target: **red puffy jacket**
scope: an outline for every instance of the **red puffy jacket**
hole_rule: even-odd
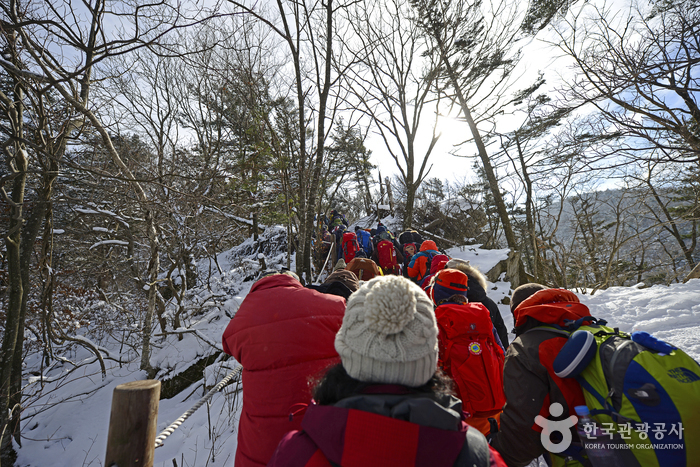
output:
[[[280,274],[266,277],[255,283],[223,334],[223,350],[242,364],[243,406],[238,431],[238,445],[235,461],[237,467],[266,465],[284,434],[300,428],[302,416],[288,419],[296,404],[305,404],[311,401],[309,378],[317,376],[329,366],[340,362],[334,347],[335,336],[341,325],[345,309],[345,301],[342,297],[324,294],[303,287],[299,281],[287,275]]]

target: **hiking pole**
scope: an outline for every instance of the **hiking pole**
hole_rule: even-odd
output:
[[[315,282],[318,283],[319,280],[321,275],[324,271],[329,259],[333,249],[332,246],[329,250],[329,252],[325,261],[322,267],[319,272],[319,273]]]

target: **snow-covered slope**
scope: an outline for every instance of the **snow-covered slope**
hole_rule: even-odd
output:
[[[107,377],[103,380],[94,357],[79,347],[70,356],[71,361],[86,363],[75,370],[70,363],[55,364],[48,369],[41,366],[40,355],[29,355],[26,360],[27,371],[44,374],[44,389],[26,405],[22,423],[23,439],[17,466],[102,466],[104,462],[112,392],[118,384],[145,378],[136,353],[121,349],[119,342],[101,342],[115,359],[106,361]],[[199,265],[204,284],[189,295],[187,305],[190,310],[183,326],[195,331],[184,334],[182,341],[173,336],[156,338],[152,362],[154,366],[171,369],[162,371],[163,376],[180,372],[197,358],[217,351],[225,327],[250,289],[255,272],[257,252],[252,245],[244,244],[217,257],[222,273],[208,261],[202,261]],[[601,317],[624,330],[644,330],[683,348],[695,359],[700,359],[700,279],[668,287],[656,286],[647,289],[617,288],[602,291],[593,296],[581,296],[581,300],[589,306],[594,316]],[[210,404],[199,409],[156,450],[155,466],[231,466],[236,448],[236,434],[240,401],[239,385],[232,384],[214,396]],[[173,422],[237,365],[232,359],[225,361],[221,358],[204,370],[199,380],[176,396],[160,401],[158,427],[159,432]],[[448,249],[448,255],[468,260],[485,272],[506,256],[506,250],[482,250],[474,246]],[[487,293],[497,302],[510,293],[510,284],[506,282],[491,283]],[[513,327],[508,305],[499,304],[507,327]],[[281,265],[285,260],[284,255],[271,254],[267,264]],[[41,382],[34,376],[29,389],[36,389]],[[119,356],[130,361],[120,364],[115,361]],[[92,330],[88,328],[84,337],[89,338]]]

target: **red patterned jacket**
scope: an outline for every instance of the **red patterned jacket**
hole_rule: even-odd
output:
[[[313,405],[308,408],[302,423],[302,431],[291,432],[284,437],[268,465],[272,467],[328,467],[332,466],[353,467],[444,467],[451,466],[506,467],[498,453],[490,448],[482,434],[461,420],[461,405],[455,397],[443,396],[435,399],[423,394],[374,394],[357,396],[344,399],[334,406]]]

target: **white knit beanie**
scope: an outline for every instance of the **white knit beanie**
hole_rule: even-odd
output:
[[[346,371],[351,377],[364,382],[395,384],[417,387],[427,383],[437,370],[438,345],[437,339],[438,331],[432,303],[423,290],[411,281],[401,276],[390,275],[376,277],[366,282],[349,298],[342,325],[336,336],[335,347]]]

